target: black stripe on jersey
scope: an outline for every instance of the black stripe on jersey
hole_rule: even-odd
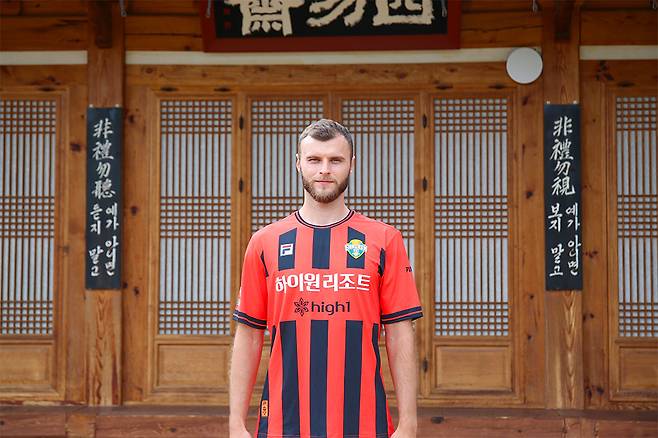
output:
[[[265,253],[261,252],[260,257],[261,260],[265,271],[265,276],[268,277],[269,275],[266,264],[265,265],[264,254]]]
[[[344,436],[359,436],[360,404],[360,400],[362,364],[362,339],[363,321],[354,321],[346,320],[345,337],[345,364],[344,383],[343,432]]]
[[[233,318],[234,320],[241,323],[256,329],[266,329],[266,321],[252,317],[244,313],[234,309]]]
[[[268,433],[268,427],[269,413],[268,411],[268,416],[263,417],[262,414],[263,401],[266,401],[268,404],[267,410],[269,411],[269,375],[269,371],[268,371],[265,378],[262,395],[259,413],[258,438],[266,438]],[[272,326],[270,356],[272,352],[273,347],[276,337],[276,326]]]
[[[411,319],[409,320],[414,320],[422,317],[423,316],[422,312],[416,312],[398,318],[384,321],[382,321],[382,324],[388,324],[395,323],[406,320]]]
[[[422,307],[415,307],[411,308],[385,315],[381,315],[381,320],[382,324],[388,324],[397,322],[402,321],[408,319],[416,319],[422,317]]]
[[[385,252],[384,248],[381,248],[380,253],[380,259],[379,263],[378,270],[380,276],[383,276],[384,271],[385,267]]]
[[[268,412],[269,410],[269,371],[267,371],[262,393],[261,402],[259,409],[259,418],[257,438],[266,438],[268,434],[268,429],[269,411],[267,416],[262,416],[263,402],[268,403]]]
[[[405,315],[412,313],[418,312],[422,310],[423,309],[419,306],[420,307],[415,307],[388,314],[382,314],[381,317],[382,320],[386,320],[391,319]]]
[[[352,268],[363,269],[365,266],[365,254],[356,259],[348,253],[346,254],[347,260],[347,268]],[[348,244],[351,240],[356,239],[361,240],[365,245],[366,241],[365,234],[358,231],[348,226]]]
[[[313,235],[312,269],[329,269],[330,263],[330,252],[331,228],[314,228]]]
[[[282,398],[283,432],[283,436],[296,436],[300,435],[300,410],[299,393],[298,370],[297,344],[296,327],[296,321],[281,321],[279,329],[279,334],[282,352],[283,377],[282,386]]]
[[[311,320],[310,363],[310,424],[311,436],[323,437],[327,435],[327,366],[328,344],[328,320]]]
[[[270,355],[271,357],[271,355],[276,338],[277,329],[275,325],[273,325],[272,328],[271,336]]]
[[[278,270],[294,269],[295,263],[295,257],[296,235],[297,229],[295,228],[279,236],[278,261]]]
[[[372,344],[376,359],[375,381],[376,417],[376,436],[388,436],[386,401],[386,396],[381,376],[381,363],[380,352],[378,342],[378,324],[374,323],[372,331]]]

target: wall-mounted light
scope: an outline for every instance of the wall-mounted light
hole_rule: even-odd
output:
[[[507,58],[506,68],[509,76],[516,82],[522,84],[527,84],[536,80],[541,74],[543,66],[543,62],[539,53],[535,49],[525,47],[513,50]]]

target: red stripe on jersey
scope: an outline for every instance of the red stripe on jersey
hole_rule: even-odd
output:
[[[310,435],[310,402],[309,398],[310,390],[310,330],[310,319],[297,320],[297,346],[298,356],[299,396],[300,418],[300,432],[302,436],[306,436]]]
[[[328,357],[328,363],[333,365],[328,367],[327,376],[327,395],[328,399],[327,412],[327,435],[330,437],[343,437],[343,412],[344,396],[343,392],[344,384],[345,333],[345,323],[342,319],[338,321],[330,321],[328,329],[329,334]]]
[[[268,405],[269,411],[268,432],[268,436],[278,436],[282,435],[282,387],[283,375],[280,334],[277,333],[273,349],[268,367],[269,374],[268,378],[269,382],[269,395],[270,399]]]
[[[375,410],[375,376],[376,360],[372,345],[372,325],[364,323],[362,341],[362,359],[360,407],[360,416],[359,431],[362,436],[366,437],[375,436],[376,432],[375,423],[376,423]]]

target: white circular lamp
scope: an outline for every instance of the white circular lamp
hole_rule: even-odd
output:
[[[507,58],[506,67],[509,76],[516,82],[522,84],[528,84],[536,80],[541,74],[543,66],[543,62],[539,53],[535,49],[524,47],[513,50]]]

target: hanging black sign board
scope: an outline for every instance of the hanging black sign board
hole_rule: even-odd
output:
[[[559,105],[545,104],[544,109],[544,188],[545,248],[546,290],[582,290],[582,282],[581,172],[580,109],[578,104],[567,104]]]
[[[120,234],[122,204],[121,181],[121,156],[123,132],[123,108],[89,108],[87,112],[87,178],[86,191],[87,199],[86,222],[86,289],[121,289],[121,244]]]
[[[347,51],[352,50],[399,50],[456,49],[460,47],[461,0],[431,0],[395,1],[347,0],[341,1],[305,0],[261,1],[245,0],[205,0],[198,3],[205,52]]]

